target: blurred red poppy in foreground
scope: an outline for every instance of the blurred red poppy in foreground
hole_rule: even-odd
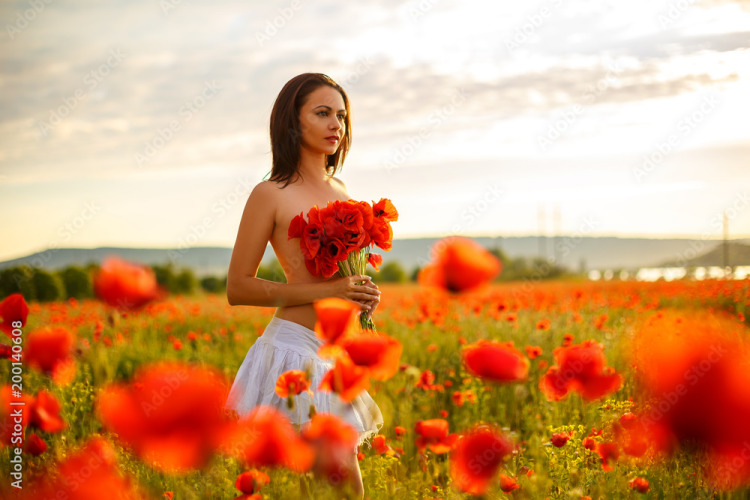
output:
[[[588,340],[580,344],[556,348],[553,352],[556,364],[549,368],[547,372],[540,381],[540,388],[550,401],[557,401],[563,399],[572,391],[577,391],[585,401],[595,400],[617,391],[622,384],[622,376],[614,372],[611,367],[607,367],[602,345],[592,340]]]
[[[40,389],[36,395],[33,402],[28,410],[30,414],[30,425],[35,427],[43,431],[52,433],[61,431],[67,427],[60,415],[61,405],[57,398],[52,394],[42,389]]]
[[[94,289],[97,296],[111,306],[124,310],[131,310],[136,309],[157,298],[159,293],[156,277],[152,269],[148,267],[128,262],[118,257],[112,256],[104,260],[94,279]]]
[[[286,415],[273,407],[265,406],[257,406],[250,414],[231,425],[223,432],[221,449],[226,453],[241,460],[249,466],[258,467],[285,467],[296,472],[306,472],[312,467],[315,456],[312,447],[300,438]]]
[[[309,391],[310,383],[305,372],[301,370],[290,370],[283,373],[278,377],[275,389],[277,395],[282,398],[286,398],[292,395],[297,395],[304,391]]]
[[[140,368],[129,385],[121,384],[111,384],[103,389],[96,402],[96,411],[104,426],[113,432],[143,460],[155,468],[168,472],[182,472],[202,467],[207,463],[218,444],[219,435],[228,422],[223,410],[228,391],[227,384],[221,374],[209,369],[178,362],[163,362]]]
[[[39,500],[55,498],[65,498],[81,500],[97,500],[105,496],[120,500],[141,499],[147,498],[137,488],[131,478],[123,477],[117,466],[117,457],[114,448],[103,438],[96,437],[90,439],[82,449],[69,456],[56,467],[57,474],[46,474],[28,488],[24,488],[24,494],[20,497],[26,500]]]
[[[326,392],[335,392],[344,402],[351,402],[364,390],[368,390],[370,383],[368,369],[355,365],[350,358],[342,356],[337,358],[333,368],[326,372],[321,380],[318,390]]]
[[[472,290],[490,282],[500,273],[502,267],[500,261],[486,249],[471,239],[455,236],[442,239],[435,243],[432,250],[433,256],[432,262],[421,269],[418,276],[418,282],[423,285],[438,287],[451,292],[462,292]]]
[[[499,467],[512,452],[514,447],[511,441],[500,431],[490,426],[478,425],[461,435],[453,449],[450,456],[450,473],[454,484],[462,491],[476,495],[483,495],[488,488],[492,479],[498,471]]]
[[[312,445],[316,452],[316,459],[313,471],[326,478],[333,484],[337,484],[349,477],[352,472],[348,465],[351,460],[351,455],[355,453],[358,436],[354,428],[340,418],[332,414],[318,413],[312,419],[302,430],[301,434],[304,440]]]
[[[377,380],[386,380],[392,377],[398,370],[403,345],[398,340],[383,334],[363,333],[343,340],[340,344],[348,354],[353,363],[359,366],[367,368],[371,377]]]
[[[476,343],[465,347],[462,353],[464,364],[469,372],[484,379],[502,383],[523,381],[527,378],[529,366],[529,360],[509,342],[505,343],[482,339]]]
[[[0,323],[0,328],[9,338],[13,338],[12,333],[14,322],[20,322],[22,327],[26,324],[29,308],[22,294],[18,293],[14,293],[5,298],[0,304],[0,318],[2,318],[2,323]]]
[[[358,306],[352,302],[342,299],[333,297],[319,300],[314,302],[314,308],[317,316],[317,320],[315,330],[318,337],[327,343],[334,343],[341,337],[345,335],[352,329],[355,316],[361,310]]]
[[[74,335],[64,326],[46,326],[30,332],[25,342],[25,358],[30,367],[37,369],[52,377],[59,385],[65,385],[73,379],[75,372],[75,366],[72,355],[74,339]]]
[[[679,444],[699,445],[708,452],[708,477],[716,487],[726,489],[739,487],[750,482],[750,373],[750,353],[741,341],[749,337],[747,329],[743,324],[708,313],[678,313],[666,312],[649,318],[637,332],[634,345],[635,359],[648,410],[641,412],[640,418],[646,425],[666,432]]]

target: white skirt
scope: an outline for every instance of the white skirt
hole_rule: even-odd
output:
[[[286,414],[297,429],[310,420],[309,415],[310,405],[314,404],[317,412],[334,414],[349,423],[359,434],[358,446],[378,433],[383,424],[383,418],[379,408],[367,391],[363,391],[350,403],[343,402],[336,393],[319,391],[318,387],[324,374],[333,367],[333,362],[321,359],[317,354],[318,347],[323,344],[313,331],[297,323],[279,318],[274,316],[262,334],[250,348],[238,371],[224,407],[235,410],[241,418],[247,416],[256,406],[265,405],[272,406]],[[289,370],[304,370],[309,366],[311,376],[311,389],[313,396],[305,391],[296,396],[294,410],[289,410],[286,399],[280,398],[275,392],[276,383],[279,376]]]

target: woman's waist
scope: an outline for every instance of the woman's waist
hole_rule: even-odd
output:
[[[313,304],[301,304],[303,305],[278,307],[273,317],[275,317],[298,324],[309,330],[314,330],[317,317]]]
[[[275,347],[295,351],[302,355],[317,355],[317,351],[323,341],[317,337],[314,331],[299,323],[276,316],[273,316],[262,335],[257,341],[272,345]]]

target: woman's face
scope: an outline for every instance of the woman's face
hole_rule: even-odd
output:
[[[301,133],[301,147],[312,153],[323,153],[327,155],[335,154],[343,139],[346,129],[345,118],[346,114],[345,105],[342,95],[335,89],[326,85],[319,87],[309,94],[306,101],[301,107],[299,113],[299,118]]]

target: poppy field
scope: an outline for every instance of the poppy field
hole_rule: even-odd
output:
[[[750,376],[747,320],[750,284],[746,281],[622,282],[524,282],[488,285],[466,291],[422,285],[380,285],[383,299],[373,319],[378,333],[388,339],[381,359],[371,362],[368,378],[342,373],[346,387],[366,387],[382,411],[385,423],[377,436],[358,450],[366,499],[486,498],[746,498],[750,492]],[[221,410],[228,388],[245,355],[274,313],[270,308],[230,307],[223,295],[204,295],[151,298],[135,307],[115,308],[103,299],[30,304],[24,320],[19,296],[7,298],[0,308],[5,336],[0,367],[3,383],[0,401],[1,498],[163,498],[184,499],[281,498],[346,498],[347,492],[334,464],[325,464],[324,458],[336,456],[337,443],[351,444],[351,434],[337,421],[321,414],[300,434],[276,414],[260,414],[244,426]],[[353,344],[332,341],[360,365]],[[21,445],[15,414],[23,407]],[[13,347],[22,336],[22,357]],[[23,490],[11,485],[21,477]]]

